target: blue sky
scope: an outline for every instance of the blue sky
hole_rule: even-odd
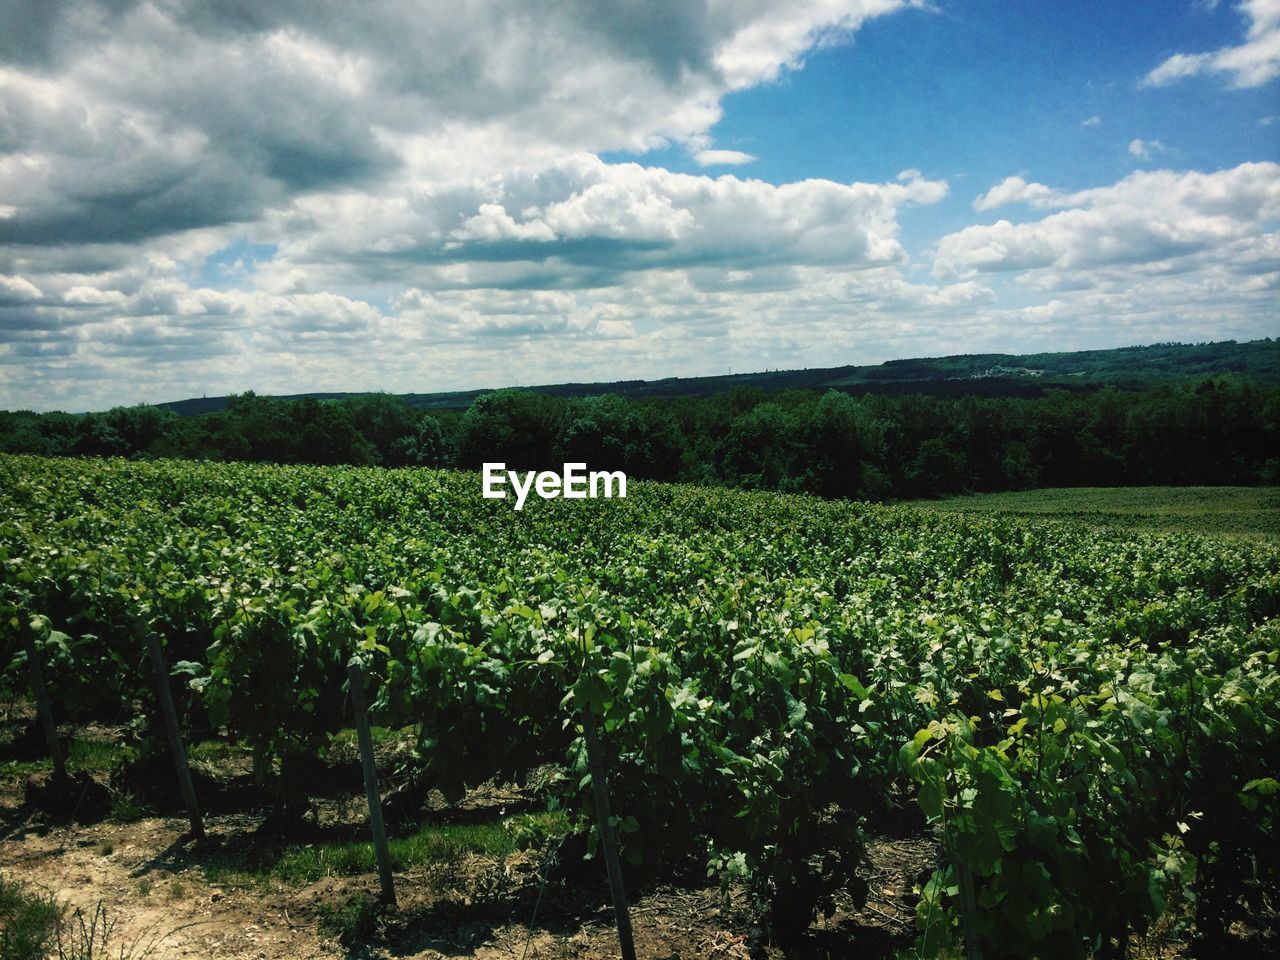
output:
[[[909,9],[867,23],[850,41],[808,53],[802,69],[785,72],[778,80],[724,97],[724,116],[710,131],[718,147],[746,152],[757,158],[739,172],[777,184],[813,177],[846,182],[887,180],[903,169],[918,168],[931,177],[946,177],[954,189],[946,201],[903,217],[904,236],[921,242],[972,221],[971,199],[1011,173],[1023,172],[1062,189],[1075,190],[1119,179],[1145,166],[1220,170],[1247,161],[1280,160],[1280,90],[1275,82],[1240,91],[1208,79],[1155,88],[1140,85],[1145,74],[1177,51],[1213,50],[1240,40],[1241,12],[1231,3],[1151,2],[1004,0],[1000,2],[944,3],[929,9]],[[686,150],[675,145],[661,151],[610,155],[694,173],[702,171]],[[1133,157],[1127,147],[1135,138],[1164,144],[1153,164]]]
[[[1227,166],[1280,154],[1280,131],[1259,127],[1258,120],[1278,110],[1276,85],[1230,91],[1217,82],[1190,82],[1162,88],[1140,87],[1143,74],[1178,50],[1212,49],[1229,44],[1240,35],[1239,12],[1224,4],[1210,13],[1184,3],[1042,2],[949,4],[937,11],[909,10],[868,23],[850,45],[818,51],[780,82],[726,97],[724,119],[711,131],[720,145],[737,144],[760,158],[750,172],[775,182],[816,175],[839,180],[882,180],[907,167],[984,185],[1020,169],[1067,189],[1078,189],[1124,175],[1135,167],[1126,145],[1134,138],[1162,140],[1184,167]],[[1097,127],[1081,126],[1096,115]]]
[[[354,8],[335,0],[253,6],[191,0],[74,0],[29,17],[20,3],[0,13],[0,406],[80,409],[237,391],[369,390],[418,391],[856,363],[966,351],[1079,349],[1168,340],[1245,339],[1280,334],[1280,0],[1049,3],[978,0],[657,0],[601,6],[588,0],[540,0],[535,13],[495,0],[462,5],[380,0]]]

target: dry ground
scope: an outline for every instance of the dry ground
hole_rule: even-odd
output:
[[[311,958],[360,958],[364,960],[571,960],[603,960],[619,955],[604,879],[579,873],[543,879],[543,849],[507,849],[499,855],[471,850],[430,859],[396,873],[399,907],[374,918],[348,946],[340,942],[334,917],[374,902],[378,886],[373,872],[312,870],[303,881],[252,858],[286,846],[265,829],[261,806],[219,807],[205,818],[207,837],[198,843],[188,836],[186,819],[147,813],[129,823],[107,807],[104,772],[89,776],[77,810],[52,813],[33,802],[50,778],[46,764],[0,759],[0,878],[40,887],[90,917],[101,907],[112,926],[109,960],[204,958],[211,960],[307,960]],[[871,900],[859,911],[846,901],[812,927],[801,956],[822,959],[911,957],[917,888],[937,861],[937,837],[911,821],[884,825],[870,844],[866,872]],[[696,873],[681,882],[630,890],[637,954],[643,960],[748,957],[752,916],[742,891],[723,892]],[[318,801],[303,831],[289,837],[290,850],[331,850],[367,839],[362,794],[342,793]],[[437,794],[427,808],[432,821],[492,825],[521,810],[537,810],[537,797],[510,786],[492,785],[472,792],[463,804],[449,808]],[[1186,956],[1186,932],[1168,923],[1130,945],[1133,960]],[[1239,930],[1228,955],[1241,958],[1279,955],[1275,918],[1259,918],[1259,929]],[[217,753],[211,762],[229,788],[250,778],[242,757]],[[105,744],[118,741],[122,730],[89,726],[64,732]],[[10,705],[8,731],[31,719]],[[782,957],[769,947],[756,955]],[[379,749],[397,749],[390,738]]]
[[[0,875],[41,887],[88,914],[101,905],[114,925],[111,954],[167,960],[198,957],[213,960],[294,960],[353,957],[381,960],[437,960],[441,958],[599,960],[617,956],[617,941],[606,887],[589,882],[553,880],[542,886],[538,856],[520,851],[498,859],[473,854],[457,864],[418,866],[395,875],[399,906],[386,914],[369,940],[347,949],[326,928],[322,919],[336,907],[377,895],[375,876],[323,877],[315,883],[292,885],[267,876],[246,883],[239,875],[228,882],[210,878],[207,864],[240,855],[262,842],[260,815],[217,814],[206,817],[207,838],[197,843],[188,836],[185,818],[148,817],[132,823],[69,823],[32,809],[12,779],[0,791]],[[640,889],[633,897],[631,915],[639,957],[654,960],[748,957],[749,916],[742,895],[697,883]],[[859,913],[847,905],[813,927],[810,956],[887,956],[911,943],[915,878],[932,863],[936,847],[930,835],[874,842],[871,852],[872,901]],[[480,813],[505,808],[503,791],[494,789],[472,798]],[[332,823],[348,811],[330,807],[320,818]]]

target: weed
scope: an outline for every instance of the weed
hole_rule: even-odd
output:
[[[543,849],[567,836],[573,829],[573,825],[567,813],[561,809],[549,812],[524,814],[511,817],[504,823],[504,827],[514,843],[521,849]]]
[[[338,904],[322,904],[319,908],[319,927],[322,934],[335,939],[343,946],[349,948],[368,941],[374,937],[384,913],[383,904],[366,894],[358,894]]]
[[[65,910],[52,895],[41,892],[37,893],[0,877],[0,960],[28,960],[46,955],[56,942],[59,928],[63,921]]]
[[[111,820],[118,823],[132,823],[141,819],[146,815],[146,810],[141,804],[136,795],[129,791],[113,792],[109,814]]]
[[[118,924],[100,900],[92,910],[69,909],[48,892],[0,879],[0,960],[33,960],[38,957],[53,960],[147,960],[167,934],[144,933],[131,942],[121,941],[117,930]]]
[[[55,943],[57,952],[51,955],[52,960],[145,960],[153,955],[156,948],[168,935],[145,931],[132,941],[121,941],[118,931],[118,920],[110,915],[100,900],[93,910],[88,912],[78,909],[65,915],[58,929]]]

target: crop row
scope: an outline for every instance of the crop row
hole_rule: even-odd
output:
[[[624,856],[647,873],[696,857],[716,876],[747,880],[776,939],[793,938],[842,891],[859,900],[867,824],[893,810],[916,805],[940,828],[944,854],[918,905],[922,943],[931,951],[978,944],[987,956],[1077,957],[1122,948],[1127,937],[1176,907],[1209,935],[1277,895],[1280,746],[1280,551],[1264,544],[1108,533],[1069,524],[968,518],[765,494],[634,483],[626,500],[530,502],[522,513],[480,497],[479,476],[445,472],[0,458],[0,661],[18,684],[24,642],[33,630],[57,705],[69,716],[149,701],[146,638],[158,633],[181,688],[186,722],[246,744],[285,815],[304,806],[307,775],[351,716],[342,692],[351,659],[365,665],[376,723],[419,731],[408,783],[454,797],[494,777],[517,781],[545,763],[566,771],[550,788],[550,802],[589,809],[581,710],[599,717]]]

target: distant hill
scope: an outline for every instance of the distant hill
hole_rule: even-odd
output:
[[[613,394],[636,398],[707,397],[742,386],[774,391],[790,389],[837,390],[857,395],[919,393],[937,396],[1037,397],[1054,388],[1085,392],[1108,386],[1136,390],[1157,381],[1231,373],[1241,374],[1266,382],[1280,382],[1280,338],[1239,343],[1235,341],[1199,344],[1168,343],[1101,350],[1018,355],[1000,354],[966,354],[932,358],[893,360],[877,365],[762,372],[702,377],[540,385],[524,388],[549,396],[580,397]],[[466,391],[403,394],[398,396],[410,407],[425,409],[464,409],[491,388]],[[157,404],[181,415],[192,416],[224,409],[228,397],[203,397]],[[289,395],[284,399],[340,399],[352,393],[319,392]]]

